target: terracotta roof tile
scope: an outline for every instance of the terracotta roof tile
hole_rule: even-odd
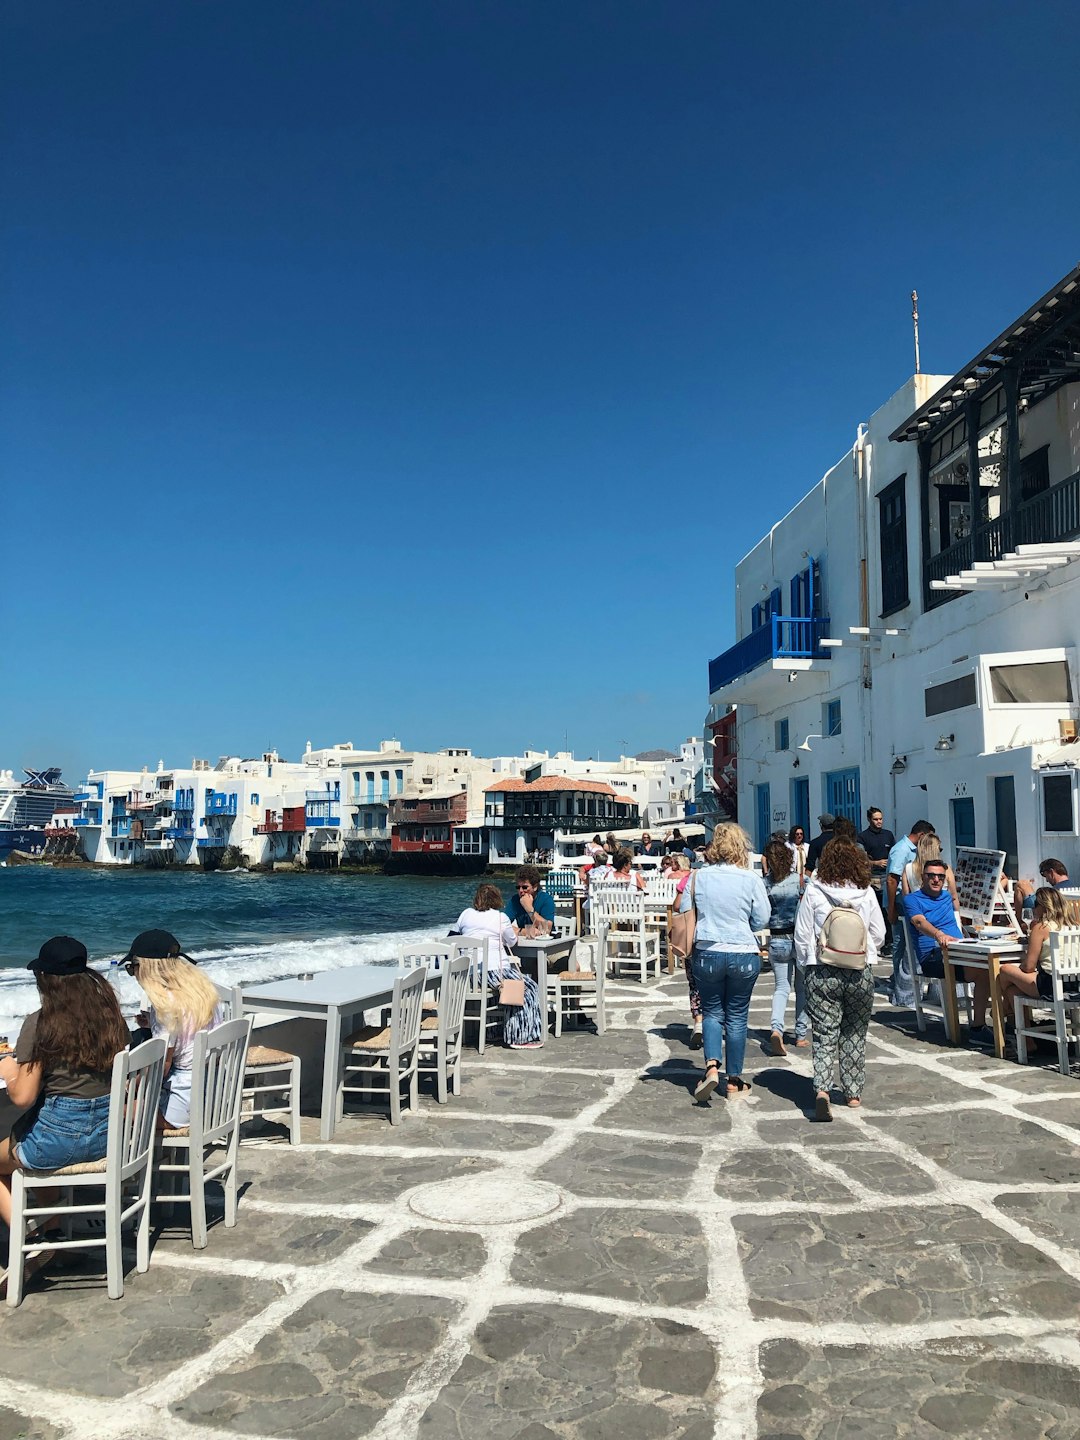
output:
[[[601,782],[562,776],[543,776],[529,783],[520,777],[508,777],[504,780],[486,787],[484,793],[515,793],[580,792],[606,795],[628,804],[637,803],[629,797],[620,794],[610,786]]]

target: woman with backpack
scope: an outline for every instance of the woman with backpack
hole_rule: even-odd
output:
[[[871,870],[867,853],[847,839],[833,839],[823,849],[812,879],[808,883],[798,908],[794,936],[796,963],[804,970],[807,1002],[813,1033],[814,1082],[816,1091],[815,1120],[831,1121],[830,1089],[837,1067],[845,1103],[853,1107],[860,1105],[865,1073],[865,1044],[874,995],[873,963],[885,937],[883,914],[870,884]]]

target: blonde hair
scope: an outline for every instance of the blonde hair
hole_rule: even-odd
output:
[[[1080,908],[1075,901],[1068,900],[1060,894],[1058,890],[1052,887],[1040,887],[1035,893],[1035,909],[1040,912],[1043,921],[1051,931],[1080,924]]]
[[[749,859],[751,851],[750,837],[742,827],[733,822],[723,822],[715,827],[711,843],[706,847],[705,856],[707,862],[713,864],[728,864],[742,868],[749,868]]]
[[[923,876],[923,868],[929,861],[942,859],[942,849],[939,837],[933,831],[919,835],[916,845],[916,856],[912,863],[915,888],[921,887]]]
[[[220,999],[216,987],[196,966],[181,958],[148,958],[136,957],[139,961],[137,979],[152,1005],[157,1018],[173,1035],[193,1033],[208,1027]]]

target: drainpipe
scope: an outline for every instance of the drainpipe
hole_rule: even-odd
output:
[[[866,425],[859,423],[853,450],[853,465],[856,496],[859,596],[859,625],[866,628],[870,624],[869,613],[867,506],[867,490],[870,482],[872,459],[872,446],[868,444]],[[873,758],[873,740],[869,709],[869,695],[873,681],[868,637],[863,636],[860,646],[860,721],[863,738],[864,755],[868,763]]]

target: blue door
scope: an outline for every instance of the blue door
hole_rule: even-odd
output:
[[[770,788],[769,784],[759,784],[755,787],[756,815],[756,845],[758,850],[762,852],[771,832],[771,811]]]
[[[810,823],[809,777],[798,777],[793,779],[790,784],[790,817],[792,826],[802,826],[807,841],[811,836]]]
[[[953,846],[974,847],[976,843],[974,801],[973,797],[963,797],[950,800]]]
[[[826,773],[824,779],[825,809],[836,816],[842,816],[852,820],[858,827],[861,811],[859,768],[854,767]]]

